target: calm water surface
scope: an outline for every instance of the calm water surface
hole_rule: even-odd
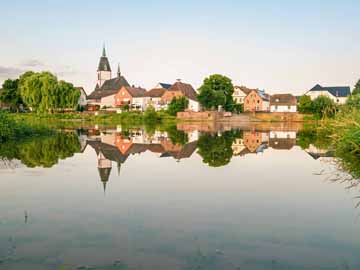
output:
[[[271,128],[266,129],[246,128],[231,131],[206,133],[203,127],[198,128],[191,126],[182,130],[147,131],[143,129],[121,130],[91,130],[13,143],[1,148],[3,159],[0,171],[1,186],[0,223],[0,269],[137,269],[141,270],[166,269],[184,270],[199,269],[360,269],[360,209],[356,208],[358,192],[356,187],[349,188],[349,182],[343,181],[347,176],[337,170],[330,151],[318,147],[306,138],[300,137],[297,129]]]

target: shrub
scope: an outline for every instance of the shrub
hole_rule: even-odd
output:
[[[16,124],[14,120],[10,119],[10,118],[7,113],[1,112],[0,113],[0,142],[2,142],[10,139],[14,137],[15,135],[15,128]]]
[[[305,95],[304,95],[300,97],[298,104],[298,111],[301,113],[313,113],[313,102],[309,96]]]
[[[332,101],[329,97],[323,96],[318,96],[313,102],[313,113],[314,113],[322,117],[333,117],[335,114],[337,110],[337,107],[333,100]]]
[[[180,98],[176,98],[172,99],[172,100],[168,106],[168,110],[167,110],[170,115],[175,116],[176,116],[178,112],[181,112],[185,110],[188,106],[189,101],[188,100],[186,97],[178,97]]]
[[[148,106],[144,113],[144,121],[148,123],[153,123],[158,121],[157,113],[156,112],[154,108],[155,107],[149,106]]]
[[[360,109],[360,94],[356,94],[351,96],[347,99],[346,105],[350,108],[359,109]]]

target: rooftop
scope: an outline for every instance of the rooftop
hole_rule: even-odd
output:
[[[275,94],[270,97],[270,104],[273,105],[295,105],[297,104],[297,100],[296,97],[290,94]]]
[[[346,86],[325,87],[324,87],[320,85],[318,84],[314,86],[310,91],[327,91],[331,94],[336,97],[346,97],[351,95],[351,92],[350,87]]]
[[[183,83],[179,81],[175,83],[170,87],[169,91],[179,91],[183,93],[184,95],[185,96],[192,100],[197,101],[197,94],[195,90],[192,86],[191,84]]]

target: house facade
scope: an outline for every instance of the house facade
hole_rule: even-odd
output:
[[[187,97],[189,101],[188,108],[188,110],[192,111],[197,112],[201,111],[201,107],[200,104],[197,99],[197,93],[191,84],[184,83],[179,80],[171,86],[168,91],[174,91],[178,93],[174,95],[180,95]]]
[[[293,113],[297,112],[297,101],[296,97],[290,94],[275,94],[270,97],[270,112],[289,113]]]
[[[115,105],[115,107],[122,107],[128,105],[129,109],[143,111],[145,110],[149,100],[149,98],[145,89],[141,88],[137,88],[128,86],[123,86],[118,93],[115,94],[113,102]]]
[[[350,87],[346,86],[336,87],[324,87],[318,84],[317,85],[307,92],[306,95],[307,95],[313,100],[320,96],[324,96],[328,97],[333,100],[336,104],[345,104],[347,99],[351,94],[351,92]]]
[[[257,91],[254,89],[250,89],[244,86],[234,86],[234,91],[232,96],[235,103],[238,104],[243,104],[244,102],[245,97],[253,90]]]
[[[146,95],[148,98],[148,106],[151,106],[155,108],[155,110],[159,111],[159,110],[167,108],[166,107],[166,103],[162,101],[164,100],[162,98],[164,95],[166,91],[167,93],[167,89],[163,88],[156,88],[149,90],[146,94]]]
[[[252,90],[244,99],[244,111],[247,112],[268,112],[270,109],[270,96],[263,91],[259,90]]]

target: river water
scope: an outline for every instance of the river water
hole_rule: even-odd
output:
[[[211,130],[203,126],[190,125],[162,130],[138,128],[124,130],[120,127],[69,131],[54,136],[9,143],[0,147],[2,159],[0,173],[0,269],[130,269],[147,270],[234,269],[360,269],[360,209],[356,208],[358,202],[359,190],[346,173],[339,171],[331,152],[319,140],[315,141],[299,128],[285,127],[245,127],[234,129]]]

